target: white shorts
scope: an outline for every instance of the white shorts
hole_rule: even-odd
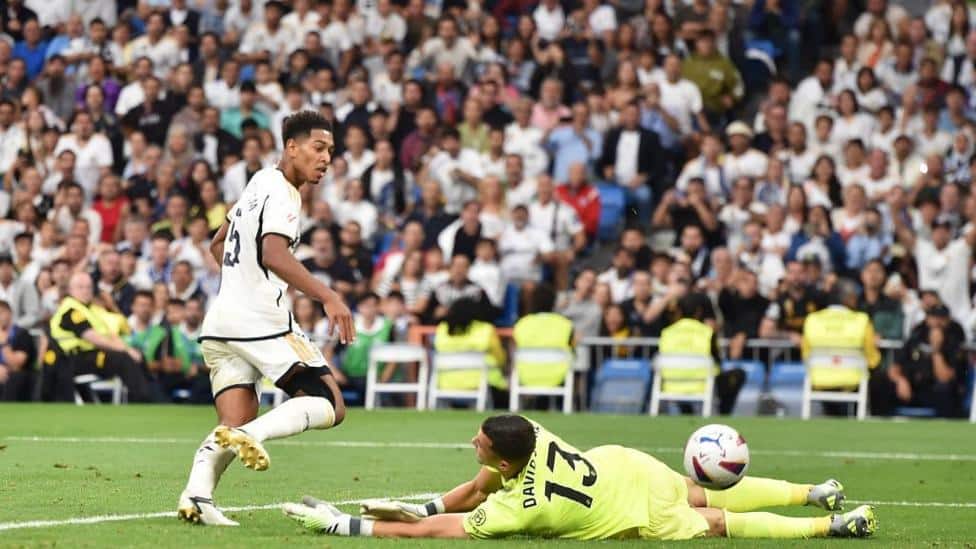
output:
[[[242,341],[205,339],[201,344],[201,351],[206,364],[210,371],[212,390],[214,397],[225,389],[235,386],[254,385],[256,393],[260,394],[260,383],[263,376],[276,383],[295,363],[301,363],[309,367],[323,367],[327,364],[319,348],[296,326],[292,332],[280,337],[251,341]]]

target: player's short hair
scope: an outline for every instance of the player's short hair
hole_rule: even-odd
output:
[[[321,129],[333,134],[333,127],[330,121],[316,111],[304,110],[285,118],[282,124],[282,139],[285,144],[291,139],[307,138],[310,134],[312,130]]]
[[[514,461],[528,460],[534,450],[536,441],[535,429],[527,419],[518,415],[505,414],[487,418],[481,425],[481,430],[492,443],[492,451],[500,457],[507,460]]]

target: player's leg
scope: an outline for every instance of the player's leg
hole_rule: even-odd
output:
[[[698,508],[717,508],[737,512],[750,511],[767,507],[814,505],[829,511],[841,510],[845,498],[843,487],[838,481],[832,479],[818,485],[796,484],[780,480],[745,476],[734,486],[724,490],[712,490],[703,488],[687,477],[684,478],[688,488],[688,502],[690,506]]]
[[[877,523],[872,506],[861,506],[848,513],[821,517],[789,517],[763,512],[737,513],[715,508],[697,508],[693,510],[703,517],[708,524],[707,536],[752,539],[802,539],[820,537],[866,537],[872,535],[877,529]]]
[[[217,443],[236,452],[246,467],[257,470],[265,470],[270,464],[270,457],[262,445],[263,441],[293,436],[310,429],[328,429],[342,423],[345,413],[344,401],[337,384],[326,366],[310,367],[300,362],[294,364],[277,380],[276,385],[287,393],[291,398],[272,410],[237,428],[218,427],[215,433]]]
[[[258,401],[254,385],[261,376],[259,372],[231,351],[224,342],[205,341],[201,349],[211,374],[211,385],[215,396],[214,402],[220,426],[238,427],[254,419],[258,411]],[[213,525],[236,525],[237,523],[226,518],[213,503],[213,493],[221,476],[235,456],[232,450],[221,447],[216,441],[214,428],[204,439],[195,453],[187,485],[180,498],[177,515],[184,521]]]

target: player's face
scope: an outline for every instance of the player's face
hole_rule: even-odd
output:
[[[471,442],[475,450],[477,462],[482,465],[495,466],[499,463],[500,459],[491,448],[492,444],[490,439],[479,429],[478,433],[474,436]]]
[[[332,162],[332,156],[334,148],[333,134],[322,129],[316,129],[311,131],[308,138],[294,145],[293,160],[305,182],[318,183],[325,174]]]

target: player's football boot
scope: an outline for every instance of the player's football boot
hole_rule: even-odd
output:
[[[312,531],[322,533],[334,533],[336,528],[343,513],[333,506],[309,496],[305,496],[302,503],[286,503],[281,506],[285,515],[299,523],[305,528]]]
[[[229,519],[216,507],[212,499],[189,495],[191,494],[184,490],[180,497],[177,514],[179,519],[188,523],[217,526],[237,526],[240,524]]]
[[[230,449],[236,453],[245,467],[258,471],[266,470],[270,464],[270,457],[261,443],[242,430],[221,425],[214,430],[214,438],[219,445],[226,449]]]
[[[810,491],[807,497],[807,505],[814,505],[822,508],[828,511],[839,511],[843,509],[843,503],[846,498],[843,486],[838,480],[830,479],[820,484],[814,486]]]
[[[829,536],[840,537],[866,537],[870,536],[876,532],[878,527],[878,523],[873,506],[862,505],[846,513],[833,515],[829,531]]]

